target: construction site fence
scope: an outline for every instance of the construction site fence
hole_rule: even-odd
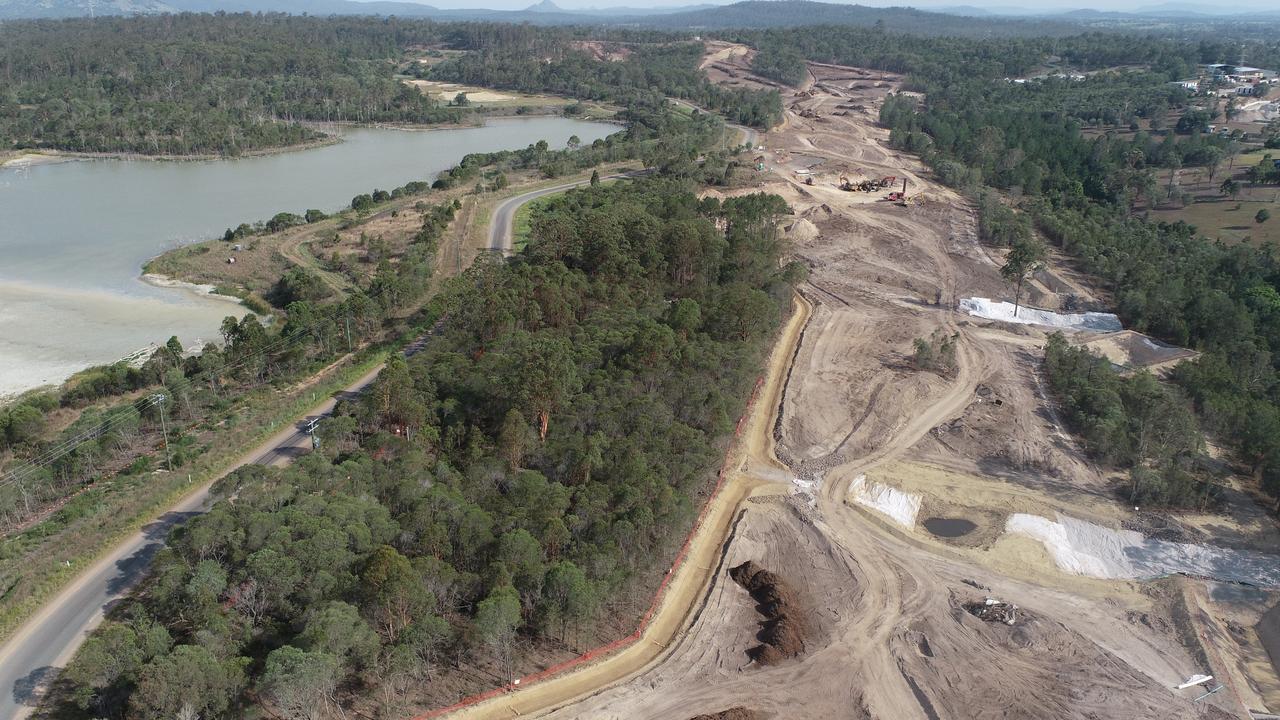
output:
[[[635,631],[628,635],[532,674],[526,675],[507,684],[465,698],[451,705],[428,711],[415,717],[414,720],[427,720],[440,717],[506,694],[518,689],[543,681],[572,669],[605,657],[625,648],[640,640],[656,613],[673,578],[686,559],[692,542],[710,512],[714,500],[722,489],[745,423],[750,414],[764,380],[762,376],[756,381],[746,407],[736,423],[734,434],[734,442],[727,451],[712,491],[658,587],[648,608],[641,618]]]

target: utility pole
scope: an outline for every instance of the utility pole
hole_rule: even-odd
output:
[[[346,339],[348,352],[352,351],[351,350],[350,321],[350,316],[348,315],[344,318]]]
[[[167,426],[165,416],[165,403],[167,399],[166,395],[162,393],[157,393],[151,397],[159,405],[165,451],[166,462],[166,466],[169,471],[172,471],[172,467],[170,451],[167,435]]]
[[[316,432],[320,418],[312,418],[307,421],[306,433],[310,436],[312,448],[314,450],[319,448],[320,444],[320,439]]]

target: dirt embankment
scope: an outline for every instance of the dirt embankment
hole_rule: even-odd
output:
[[[1280,602],[1262,616],[1255,629],[1263,646],[1270,658],[1274,667],[1280,670]]]
[[[763,665],[771,665],[798,656],[804,652],[805,623],[795,592],[775,574],[762,568],[753,561],[748,561],[730,570],[731,578],[748,591],[758,604],[757,609],[766,618],[758,635],[761,644],[746,651],[751,659]]]

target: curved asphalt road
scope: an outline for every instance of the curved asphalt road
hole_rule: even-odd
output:
[[[151,561],[173,527],[209,509],[212,481],[194,490],[167,512],[118,545],[84,572],[23,626],[0,650],[0,720],[17,720],[30,714],[38,703],[40,691],[55,678],[86,638],[101,622],[106,611],[144,577]],[[284,466],[311,449],[310,437],[305,429],[310,422],[331,413],[337,398],[331,397],[316,406],[299,422],[284,429],[228,467],[225,474],[247,464]],[[371,383],[381,369],[380,364],[337,395],[358,393]],[[419,339],[405,350],[410,354],[420,348],[423,340]]]
[[[564,192],[570,189],[588,184],[589,178],[531,191],[513,196],[501,202],[494,210],[490,224],[488,246],[490,250],[508,255],[513,252],[513,228],[515,214],[521,206],[534,199]],[[601,177],[601,180],[608,180],[635,177],[649,172],[641,170],[613,174]]]
[[[532,191],[513,196],[503,201],[494,209],[489,230],[488,249],[509,256],[513,251],[514,216],[521,206],[534,199],[563,192],[589,183],[589,179],[585,179],[561,184]],[[754,149],[759,139],[759,132],[751,128],[734,124],[726,125],[742,134],[743,143],[748,144]],[[608,180],[632,178],[649,173],[649,170],[635,170],[603,176],[600,180]],[[672,99],[674,103],[701,110],[694,105],[685,101]]]

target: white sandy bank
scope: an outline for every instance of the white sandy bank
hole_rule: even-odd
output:
[[[921,505],[921,497],[877,482],[868,482],[865,475],[859,475],[851,483],[848,494],[856,503],[873,509],[886,515],[899,524],[907,528],[914,528]]]

